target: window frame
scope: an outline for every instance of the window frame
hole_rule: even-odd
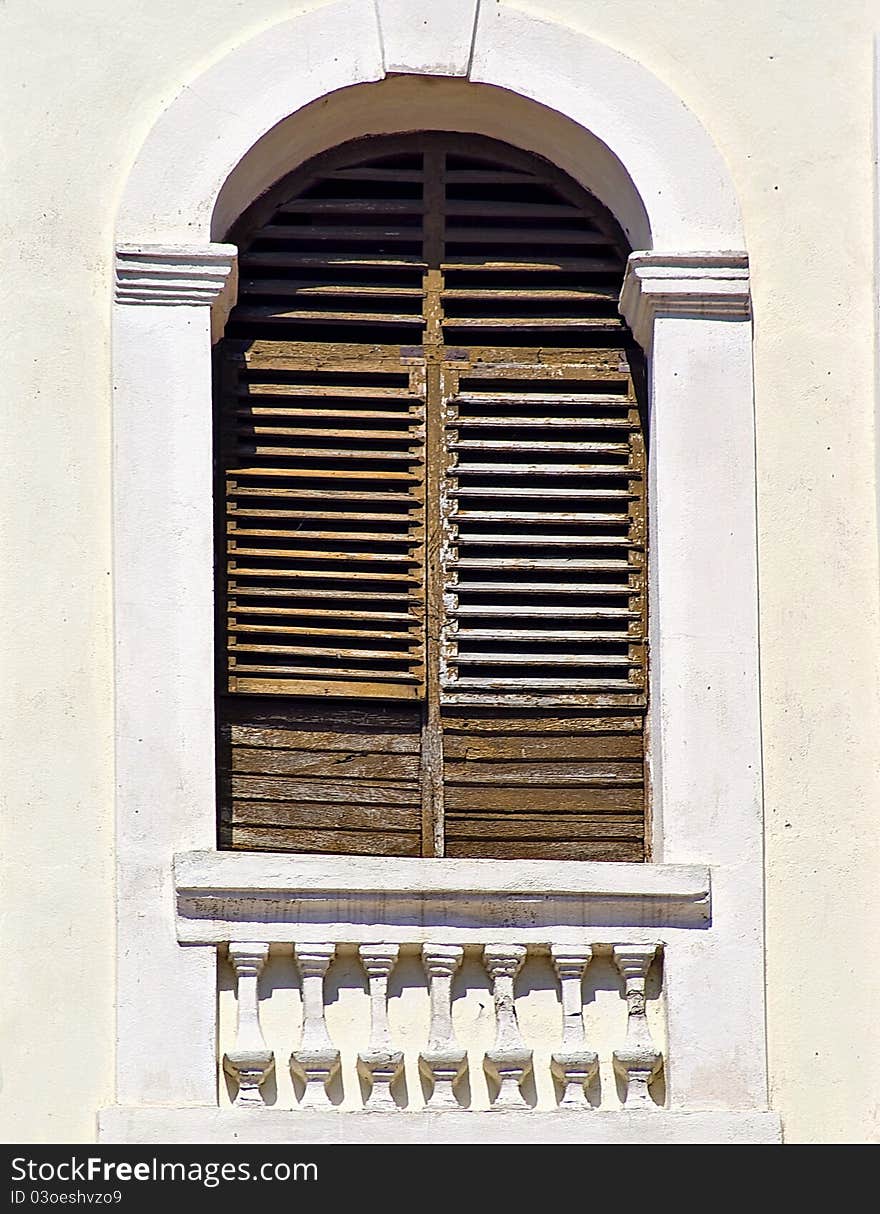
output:
[[[187,945],[176,930],[173,855],[213,848],[215,825],[213,720],[213,669],[210,346],[234,294],[235,249],[211,242],[214,217],[236,212],[278,176],[273,163],[294,130],[302,157],[351,136],[395,129],[401,109],[369,110],[352,84],[403,97],[411,74],[469,78],[437,81],[406,109],[406,121],[426,125],[445,97],[462,113],[463,88],[480,85],[471,128],[501,138],[518,119],[533,150],[592,184],[644,252],[633,254],[623,297],[624,314],[650,358],[652,750],[655,869],[696,862],[711,867],[714,903],[710,930],[681,938],[666,970],[670,1038],[683,1042],[668,1086],[671,1108],[766,1110],[767,1081],[764,1015],[762,829],[753,399],[747,260],[732,181],[712,141],[681,100],[639,64],[563,25],[493,4],[479,20],[476,0],[463,55],[449,60],[450,28],[409,9],[404,28],[386,1],[340,0],[272,27],[217,59],[156,120],[128,176],[117,223],[116,303],[113,312],[114,416],[114,553],[117,818],[117,1105],[135,1109],[168,1104],[216,1107],[216,949]],[[173,1009],[176,1033],[167,1033],[167,1013]]]

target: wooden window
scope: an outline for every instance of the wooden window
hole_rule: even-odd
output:
[[[636,860],[645,858],[644,714],[646,705],[645,442],[639,387],[640,357],[616,308],[628,247],[612,216],[590,195],[545,161],[488,139],[441,132],[349,143],[281,181],[245,214],[231,237],[241,247],[239,300],[217,352],[218,722],[220,842],[222,847],[364,854]]]

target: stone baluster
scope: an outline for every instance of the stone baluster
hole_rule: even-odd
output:
[[[428,982],[431,1010],[428,1043],[419,1056],[420,1071],[434,1084],[427,1104],[433,1108],[460,1108],[453,1086],[465,1072],[467,1060],[466,1051],[459,1047],[454,1036],[451,1011],[452,999],[452,980],[463,959],[463,947],[427,944],[422,947],[422,961]]]
[[[339,1070],[340,1052],[333,1045],[326,1028],[324,997],[324,981],[326,973],[335,955],[336,947],[332,944],[304,944],[294,946],[294,954],[302,979],[303,1029],[300,1047],[291,1054],[290,1067],[292,1075],[306,1084],[300,1107],[330,1107],[327,1085]]]
[[[398,959],[400,946],[391,944],[360,945],[359,955],[368,979],[371,1008],[371,1031],[367,1049],[358,1054],[358,1072],[371,1081],[372,1089],[368,1101],[371,1109],[394,1110],[398,1108],[389,1088],[403,1067],[403,1053],[392,1048],[388,1019],[387,994],[388,978]]]
[[[560,983],[563,1023],[562,1048],[551,1055],[551,1071],[562,1087],[560,1107],[589,1108],[585,1090],[598,1073],[598,1058],[595,1052],[587,1049],[583,1017],[582,983],[584,974],[592,958],[592,948],[585,946],[580,948],[552,945],[551,959]]]
[[[224,1054],[223,1067],[238,1083],[238,1091],[233,1104],[239,1107],[263,1107],[265,1103],[260,1087],[274,1068],[274,1054],[267,1046],[260,1026],[258,991],[258,981],[269,954],[269,945],[233,942],[228,944],[228,957],[236,976],[237,1016],[237,1029],[234,1049]]]
[[[649,1084],[660,1068],[663,1055],[655,1048],[647,1021],[645,987],[646,977],[656,953],[656,945],[618,945],[613,948],[614,961],[624,980],[628,1016],[625,1046],[613,1052],[614,1068],[626,1082],[626,1105],[639,1108],[656,1108],[649,1094]]]
[[[485,1055],[483,1069],[499,1083],[499,1089],[492,1107],[496,1109],[524,1109],[528,1107],[519,1086],[532,1067],[532,1052],[525,1044],[520,1033],[514,1001],[514,980],[526,957],[526,948],[516,945],[486,945],[483,951],[483,961],[492,981],[496,1020],[496,1038],[493,1046]]]

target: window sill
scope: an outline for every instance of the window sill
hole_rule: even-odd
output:
[[[268,943],[313,940],[336,942],[392,939],[400,943],[485,943],[487,931],[501,942],[542,943],[552,937],[557,943],[578,937],[583,928],[706,928],[711,921],[711,882],[708,866],[511,860],[402,858],[199,851],[176,854],[174,861],[177,937],[183,944],[217,944],[233,940],[260,940]]]

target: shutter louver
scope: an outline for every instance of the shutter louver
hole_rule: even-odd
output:
[[[488,140],[436,133],[364,142],[358,151],[343,147],[274,187],[242,220],[241,289],[218,360],[218,532],[222,527],[226,576],[219,602],[225,636],[220,738],[221,843],[229,846],[370,854],[637,859],[644,858],[643,710],[646,702],[645,459],[642,422],[630,372],[628,335],[615,306],[627,250],[611,217],[565,176],[536,158]]]

